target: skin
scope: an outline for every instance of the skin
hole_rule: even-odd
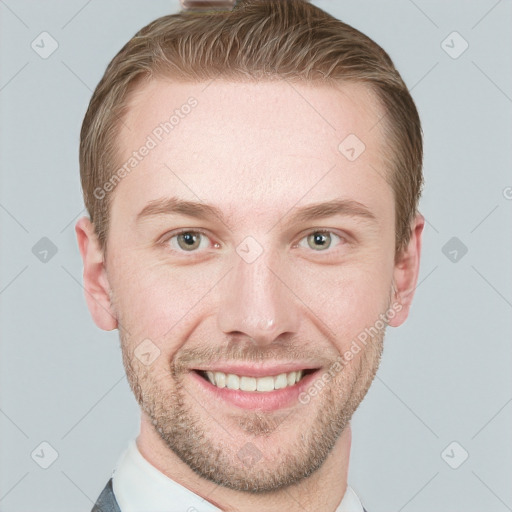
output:
[[[119,329],[127,377],[142,410],[140,434],[136,441],[143,456],[163,473],[224,510],[336,510],[346,489],[351,439],[350,420],[373,380],[381,356],[385,327],[359,350],[306,405],[297,401],[272,411],[245,409],[212,397],[191,369],[235,362],[267,368],[281,362],[313,365],[321,376],[351,348],[351,341],[393,307],[395,314],[386,322],[396,328],[406,320],[417,283],[424,218],[419,213],[411,226],[411,239],[405,250],[395,258],[395,213],[393,193],[386,179],[384,156],[387,149],[380,119],[382,113],[373,95],[362,84],[344,84],[336,87],[283,82],[237,83],[217,80],[209,84],[154,80],[135,92],[118,138],[123,163],[161,121],[193,95],[199,104],[118,184],[114,192],[106,257],[100,248],[92,225],[86,217],[78,220],[76,231],[83,262],[87,303],[95,323],[104,330]],[[225,216],[199,219],[170,213],[137,220],[137,215],[151,200],[172,197],[215,205]],[[375,215],[374,223],[355,216],[335,215],[299,223],[290,221],[299,207],[340,198],[358,201]],[[365,144],[366,150],[352,163],[337,148],[347,134],[356,134]],[[196,252],[184,250],[175,235],[178,228],[206,231]],[[263,253],[249,264],[235,250],[248,235],[257,241]],[[150,365],[143,364],[133,353],[144,339],[160,353]],[[332,232],[330,247],[307,237],[319,229]],[[238,454],[249,445],[258,455],[256,462],[243,464]]]

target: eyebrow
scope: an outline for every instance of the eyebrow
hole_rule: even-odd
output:
[[[375,214],[363,204],[357,201],[349,199],[335,199],[327,202],[316,203],[302,207],[294,207],[285,214],[281,219],[289,215],[292,210],[297,210],[285,224],[290,225],[296,223],[302,223],[317,219],[338,215],[357,217],[369,223],[377,223],[378,220]],[[138,222],[145,218],[161,215],[181,215],[203,220],[210,220],[216,216],[223,224],[228,225],[221,210],[215,206],[200,202],[183,200],[175,197],[163,198],[150,201],[137,215],[136,220]]]

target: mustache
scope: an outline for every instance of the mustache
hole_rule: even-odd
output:
[[[258,346],[251,343],[237,342],[224,346],[220,345],[211,347],[191,348],[183,348],[176,353],[172,361],[172,371],[176,376],[198,366],[207,366],[216,362],[245,363],[260,363],[266,361],[271,361],[276,363],[301,362],[314,362],[317,367],[329,366],[339,357],[339,353],[325,348],[307,347],[288,345],[265,347]]]

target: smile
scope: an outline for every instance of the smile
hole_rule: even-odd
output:
[[[248,392],[269,392],[293,386],[300,381],[306,374],[311,373],[311,370],[299,370],[281,374],[274,376],[270,376],[254,377],[216,371],[198,371],[199,374],[213,385],[219,388],[224,388],[237,391],[238,390]]]
[[[220,371],[219,367],[210,369],[204,368],[196,368],[190,374],[203,391],[213,397],[212,405],[219,401],[244,409],[269,411],[296,406],[300,392],[317,375],[319,368],[296,367],[297,365],[285,364],[266,368],[252,366],[242,367],[238,365],[225,365],[224,371]]]

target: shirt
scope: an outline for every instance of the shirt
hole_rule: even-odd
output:
[[[120,457],[113,474],[113,492],[122,512],[222,512],[217,507],[193,492],[166,476],[144,458],[137,447],[136,441],[134,438]],[[348,485],[344,497],[335,512],[364,512],[362,504],[353,490]]]

